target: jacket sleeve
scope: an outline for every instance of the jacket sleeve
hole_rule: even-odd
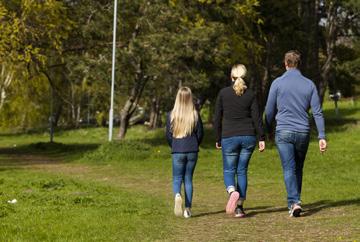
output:
[[[325,139],[325,124],[319,98],[317,90],[315,86],[316,85],[313,85],[312,92],[311,101],[310,103],[312,112],[315,122],[318,132],[318,138],[321,139]]]
[[[201,142],[202,142],[204,134],[203,128],[203,124],[199,113],[198,115],[198,119],[196,131],[196,133],[197,138],[199,146]]]
[[[254,126],[255,126],[256,131],[258,138],[259,141],[264,141],[265,139],[264,129],[263,128],[262,115],[259,114],[259,109],[256,97],[254,94],[253,100],[251,106],[251,114]]]
[[[173,136],[171,129],[170,114],[170,113],[167,114],[166,127],[166,138],[168,143],[170,147],[172,146],[172,142]]]
[[[222,130],[222,126],[223,108],[221,95],[221,91],[218,95],[216,102],[215,110],[214,125],[215,132],[216,142],[221,143]]]

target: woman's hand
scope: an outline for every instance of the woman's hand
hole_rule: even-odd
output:
[[[259,151],[262,152],[265,150],[265,141],[259,141]]]
[[[220,142],[220,145],[217,141],[216,144],[216,149],[221,149],[222,147]]]
[[[320,139],[319,142],[319,148],[321,153],[324,153],[326,151],[327,147],[327,143],[325,139]]]

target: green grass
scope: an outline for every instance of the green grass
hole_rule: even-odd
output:
[[[143,126],[130,129],[126,141],[107,143],[107,130],[100,128],[58,132],[55,137],[56,144],[46,144],[48,134],[0,135],[0,241],[135,241],[139,240],[230,241],[360,241],[360,179],[360,138],[360,114],[358,106],[356,102],[339,102],[340,116],[336,117],[331,103],[324,103],[329,149],[325,154],[320,155],[315,132],[313,133],[304,169],[303,199],[305,212],[303,217],[296,219],[288,218],[286,206],[286,196],[278,154],[272,142],[267,142],[267,148],[264,153],[254,152],[249,168],[248,200],[245,205],[249,218],[238,220],[224,215],[224,207],[227,198],[223,183],[222,173],[221,152],[214,149],[214,138],[211,129],[207,129],[194,176],[194,185],[193,218],[188,220],[174,217],[172,213],[173,199],[171,188],[171,157],[165,139],[163,129],[148,131]],[[13,198],[19,201],[15,204],[6,203]]]
[[[0,181],[1,194],[0,199],[1,204],[0,209],[0,235],[1,241],[115,241],[132,239],[137,240],[147,239],[152,240],[163,238],[163,234],[171,232],[166,223],[168,205],[158,198],[129,192],[121,189],[117,189],[94,182],[83,182],[65,177],[40,173],[27,170],[10,170],[1,171],[3,177]],[[15,198],[19,201],[15,204],[10,204],[6,202]]]

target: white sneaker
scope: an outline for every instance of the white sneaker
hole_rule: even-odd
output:
[[[182,208],[182,199],[180,194],[178,192],[175,196],[175,201],[174,212],[175,216],[182,216],[183,213]]]
[[[192,216],[190,208],[185,208],[183,215],[185,218],[190,218]]]

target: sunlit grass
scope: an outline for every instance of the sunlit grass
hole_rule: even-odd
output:
[[[341,116],[335,117],[332,103],[328,102],[324,104],[327,127],[328,151],[322,156],[319,151],[315,132],[313,132],[304,170],[303,200],[305,210],[304,217],[297,219],[289,219],[286,210],[286,196],[279,157],[273,143],[268,141],[265,153],[254,152],[249,168],[249,180],[248,197],[245,207],[249,215],[248,219],[236,220],[225,215],[223,210],[227,197],[223,183],[222,173],[221,152],[214,148],[214,137],[211,129],[207,127],[194,176],[194,185],[193,218],[189,220],[175,218],[172,213],[173,197],[171,189],[171,161],[170,150],[165,140],[163,129],[150,131],[145,127],[138,126],[131,128],[125,141],[107,142],[107,128],[94,128],[57,132],[55,138],[56,144],[47,144],[47,133],[0,136],[1,153],[0,158],[0,237],[1,241],[129,241],[150,240],[218,241],[229,240],[257,241],[356,241],[360,236],[360,206],[360,160],[360,132],[358,103],[339,102]],[[34,158],[42,160],[51,159],[43,164],[34,164]],[[15,198],[19,201],[15,205],[6,202]],[[66,163],[53,162],[53,160],[66,161]]]

